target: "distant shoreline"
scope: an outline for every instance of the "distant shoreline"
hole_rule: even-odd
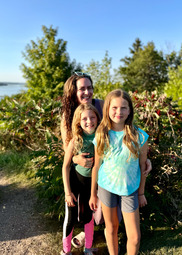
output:
[[[24,85],[27,83],[21,82],[0,82],[0,86],[4,86],[13,85]]]
[[[0,83],[0,86],[7,86],[9,84],[7,83]]]

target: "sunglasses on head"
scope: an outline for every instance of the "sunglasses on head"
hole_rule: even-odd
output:
[[[78,72],[74,72],[74,74],[76,74],[78,76],[90,76],[88,77],[92,76],[88,73]]]

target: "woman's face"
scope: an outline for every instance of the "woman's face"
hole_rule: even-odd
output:
[[[93,92],[93,88],[90,80],[86,78],[82,78],[76,81],[78,82],[76,82],[77,88],[77,99],[79,104],[92,103]]]

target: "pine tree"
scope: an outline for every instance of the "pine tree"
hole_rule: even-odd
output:
[[[130,49],[131,57],[126,57],[120,61],[124,63],[124,66],[120,66],[118,71],[124,81],[123,86],[126,91],[130,90],[134,92],[134,91],[143,92],[144,90],[151,91],[157,89],[162,90],[168,78],[167,75],[167,63],[163,56],[162,52],[158,52],[155,48],[154,42],[149,42],[146,46],[142,46],[141,40],[137,38]]]

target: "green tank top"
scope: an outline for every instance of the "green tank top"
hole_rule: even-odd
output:
[[[94,157],[94,144],[92,143],[95,136],[95,133],[94,133],[90,135],[84,133],[83,136],[83,146],[80,152],[79,153],[79,154],[84,153],[89,153],[91,154],[87,156],[85,156],[89,158]],[[78,173],[85,177],[91,177],[91,172],[92,168],[86,168],[81,166],[77,164],[75,164],[75,168]]]

